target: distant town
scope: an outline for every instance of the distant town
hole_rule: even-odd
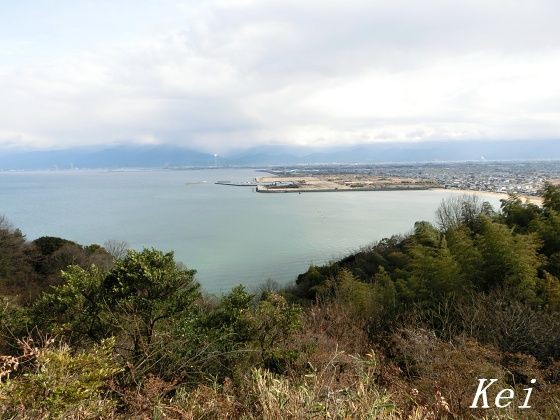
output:
[[[296,177],[320,175],[337,175],[344,174],[365,175],[379,177],[395,177],[415,180],[420,183],[436,184],[442,188],[464,190],[486,191],[490,192],[536,196],[540,194],[546,182],[554,184],[560,183],[560,161],[540,161],[518,162],[476,162],[454,163],[385,164],[367,165],[328,165],[294,166],[277,167],[262,171],[281,177]]]

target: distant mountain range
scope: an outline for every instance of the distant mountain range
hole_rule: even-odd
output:
[[[506,160],[543,160],[560,159],[560,140],[534,140],[532,141],[494,141],[490,142],[472,141],[401,143],[379,143],[340,147],[318,148],[291,146],[264,146],[232,152],[224,156],[219,156],[177,146],[166,145],[150,146],[118,146],[102,149],[88,148],[42,151],[0,151],[0,170],[64,169],[73,168],[147,168],[180,167],[243,166],[271,166],[278,165],[372,163],[459,161]]]
[[[313,149],[301,147],[296,148],[288,146],[273,146],[256,148],[234,154],[228,157],[228,162],[239,166],[262,165],[318,164],[325,163],[382,163],[415,162],[462,161],[507,160],[541,160],[560,159],[560,140],[535,140],[533,141],[494,141],[490,142],[472,141],[400,143],[377,143],[325,149]]]
[[[119,146],[104,149],[83,148],[43,151],[28,151],[0,152],[0,169],[21,169],[25,170],[38,169],[98,168],[147,168],[177,166],[188,166],[205,167],[215,165],[214,155],[172,146]]]

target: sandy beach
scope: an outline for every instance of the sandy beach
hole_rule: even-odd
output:
[[[436,188],[431,189],[437,191],[442,191],[455,193],[460,194],[465,194],[469,195],[473,194],[482,197],[490,197],[502,199],[508,199],[508,193],[500,193],[496,192],[475,190],[456,189]],[[519,195],[520,198],[524,201],[541,206],[543,202],[543,198],[535,196]]]

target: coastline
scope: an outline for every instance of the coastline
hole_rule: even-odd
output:
[[[478,190],[458,189],[435,187],[430,187],[421,185],[415,186],[410,185],[405,187],[401,186],[389,187],[386,186],[382,187],[348,188],[289,188],[273,189],[259,188],[260,184],[256,186],[256,192],[261,193],[270,193],[274,194],[289,193],[329,192],[368,191],[370,192],[375,191],[428,191],[449,192],[459,194],[476,195],[482,197],[489,197],[501,199],[506,199],[509,197],[508,193],[502,193],[490,191]],[[543,202],[543,197],[523,195],[520,193],[519,197],[522,201],[541,206]]]
[[[395,188],[387,187],[343,188],[331,188],[311,189],[299,188],[265,189],[261,189],[257,186],[256,192],[261,193],[281,194],[282,193],[305,193],[328,192],[372,192],[379,191],[377,192],[386,191],[425,191],[432,190],[433,188],[422,186],[416,186],[404,187],[400,186]]]
[[[409,190],[427,190],[439,186],[432,182],[421,182],[410,178],[378,176],[347,174],[337,174],[335,175],[297,176],[287,176],[257,177],[254,181],[258,184],[256,191],[260,193],[296,193],[319,192],[366,191],[386,191]]]
[[[506,193],[502,193],[489,191],[477,190],[458,189],[444,188],[432,188],[433,191],[450,192],[460,194],[473,194],[479,196],[484,196],[503,199],[506,199],[510,196]],[[527,202],[541,206],[543,202],[543,198],[538,196],[518,195],[520,199]]]

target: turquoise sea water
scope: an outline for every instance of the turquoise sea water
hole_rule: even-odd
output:
[[[217,180],[246,181],[264,174],[248,169],[207,169],[202,170],[5,172],[0,174],[0,212],[31,239],[46,235],[65,237],[82,244],[102,243],[110,239],[127,241],[134,248],[151,247],[175,251],[176,259],[197,270],[199,283],[209,292],[224,292],[239,283],[254,287],[270,279],[283,283],[293,280],[312,263],[317,264],[339,257],[384,237],[410,231],[417,220],[433,220],[435,211],[442,199],[454,193],[435,191],[340,192],[297,194],[256,194],[253,188],[215,185]],[[489,199],[493,205],[498,205],[498,199]]]

